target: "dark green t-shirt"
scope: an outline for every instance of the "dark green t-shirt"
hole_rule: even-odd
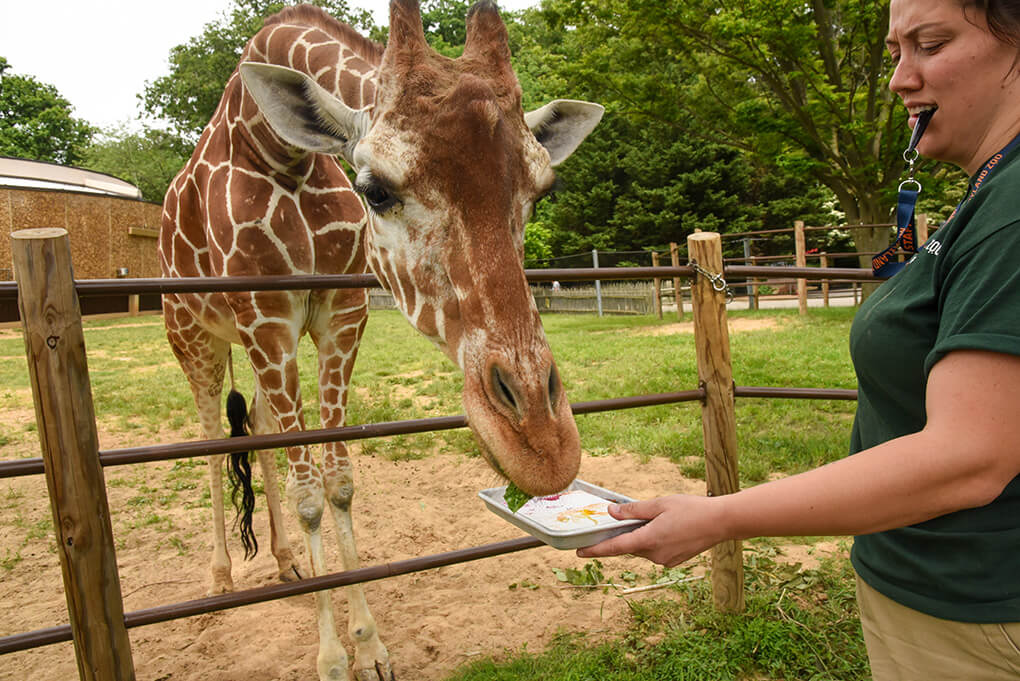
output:
[[[923,246],[904,269],[879,287],[860,308],[851,329],[850,348],[858,380],[859,400],[851,441],[852,453],[922,429],[926,423],[925,390],[928,373],[941,358],[954,350],[975,349],[1020,355],[1020,150],[1008,154],[969,201]],[[1020,476],[990,505],[949,514],[916,525],[855,538],[851,561],[862,579],[874,588],[899,603],[940,618],[968,622],[1020,622]]]

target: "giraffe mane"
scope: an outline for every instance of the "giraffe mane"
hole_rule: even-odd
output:
[[[285,7],[277,13],[265,18],[263,27],[279,24],[303,26],[320,29],[341,42],[351,47],[355,52],[372,63],[377,64],[381,61],[384,50],[384,46],[363,36],[350,26],[341,22],[323,10],[313,5],[303,3],[298,5]]]

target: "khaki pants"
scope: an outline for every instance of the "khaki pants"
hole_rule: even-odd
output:
[[[899,604],[876,591],[857,577],[857,592],[861,621],[874,681],[1020,681],[1020,623],[984,624],[957,622],[936,618]]]

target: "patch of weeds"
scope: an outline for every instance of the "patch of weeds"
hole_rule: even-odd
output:
[[[602,570],[603,566],[601,562],[593,559],[587,563],[580,569],[570,568],[565,569],[555,568],[551,570],[559,581],[575,586],[598,588],[596,587],[606,586],[605,576]]]
[[[173,547],[177,549],[178,555],[182,556],[188,554],[188,549],[186,545],[183,540],[176,536],[173,536],[168,539],[168,543]]]
[[[212,505],[211,500],[211,492],[208,484],[201,487],[201,493],[198,499],[190,501],[184,503],[185,508],[191,509],[198,508],[211,508]]]
[[[438,435],[439,449],[440,452],[450,454],[460,454],[470,458],[476,458],[481,456],[481,449],[474,434],[468,429],[449,430]]]
[[[7,571],[13,570],[23,559],[20,550],[13,552],[9,549],[6,549],[3,558],[0,558],[0,569]]]
[[[508,588],[511,591],[519,589],[526,590],[536,590],[540,588],[540,585],[534,583],[529,580],[523,580],[520,582],[516,582],[509,585]]]
[[[165,508],[176,505],[177,501],[177,494],[173,492],[166,494],[164,494],[157,498],[157,503],[160,507]]]
[[[137,519],[131,523],[130,528],[135,529],[147,527],[161,526],[161,529],[167,531],[174,529],[173,523],[170,519],[155,513],[150,513]]]
[[[134,508],[152,506],[152,501],[151,497],[144,495],[137,495],[127,500],[126,505]]]
[[[47,518],[36,521],[30,526],[27,534],[26,535],[26,540],[43,539],[53,535],[53,524],[51,520]]]
[[[171,480],[170,489],[171,489],[177,492],[187,490],[191,490],[198,487],[197,481],[182,479]]]
[[[5,509],[15,508],[21,505],[24,498],[24,493],[13,488],[8,489],[4,497],[5,503],[3,507]]]

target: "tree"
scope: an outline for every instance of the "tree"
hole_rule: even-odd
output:
[[[206,24],[201,35],[171,49],[170,58],[170,73],[146,84],[142,98],[144,110],[153,118],[162,119],[170,123],[175,132],[191,144],[195,143],[218,105],[227,81],[237,65],[245,45],[262,27],[264,18],[278,11],[287,3],[276,0],[234,0],[234,7],[219,20]],[[318,5],[337,18],[357,28],[371,29],[375,26],[369,12],[351,8],[346,0],[311,0],[311,4]]]
[[[537,217],[552,233],[549,244],[556,255],[599,250],[621,250],[662,249],[670,242],[682,242],[697,229],[722,232],[738,232],[759,229],[764,225],[791,225],[796,218],[824,225],[831,217],[823,206],[825,195],[816,184],[787,173],[763,172],[747,161],[743,154],[732,148],[682,136],[671,126],[644,118],[610,112],[559,173],[561,188],[537,209]],[[730,241],[728,245],[740,251],[740,243]]]
[[[884,39],[888,21],[888,0],[742,0],[730,3],[701,0],[662,2],[658,0],[546,0],[542,13],[553,26],[570,27],[572,58],[563,71],[613,102],[619,110],[640,114],[740,150],[760,164],[815,179],[833,193],[849,224],[889,223],[897,184],[903,169],[902,151],[909,137],[905,112],[886,87],[891,65],[885,57]],[[856,230],[858,249],[875,253],[888,242],[889,229]]]
[[[54,86],[42,83],[32,76],[13,75],[7,60],[0,56],[0,155],[71,165],[81,160],[81,153],[91,140],[94,130],[88,123],[73,116],[73,108]]]
[[[452,47],[462,48],[466,41],[466,16],[470,4],[465,0],[424,0],[421,4],[421,10],[423,26],[427,40],[432,46],[443,54],[448,54],[445,48]]]
[[[134,132],[122,128],[102,131],[98,139],[84,151],[84,167],[117,176],[130,182],[140,189],[145,200],[161,203],[172,179],[188,160],[190,149],[175,135],[161,129],[147,128],[140,132]]]

